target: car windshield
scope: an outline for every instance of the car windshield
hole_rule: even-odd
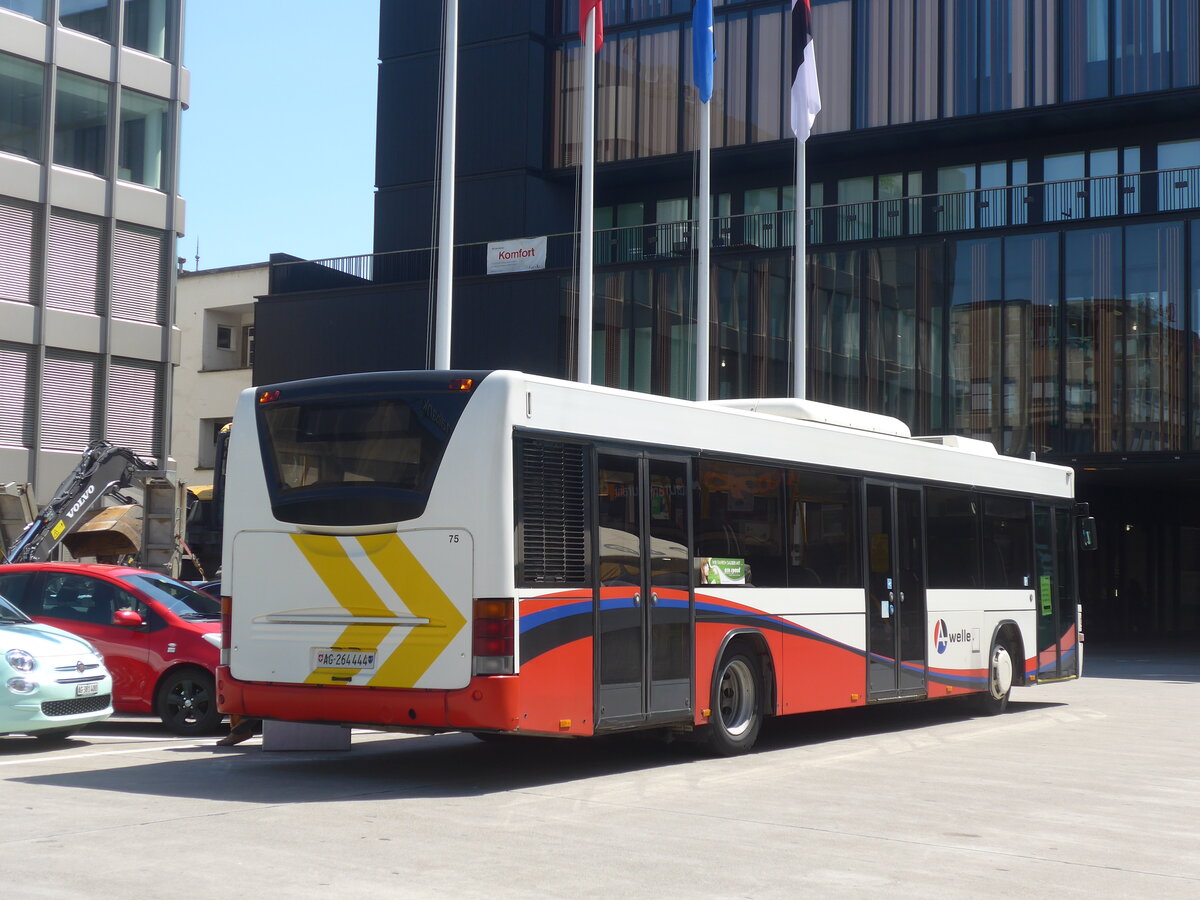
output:
[[[2,596],[0,596],[0,623],[28,623],[32,621],[27,615],[18,609]]]
[[[149,572],[119,576],[121,580],[137,588],[154,599],[180,618],[189,619],[215,620],[220,618],[220,604],[217,599],[182,583],[154,573]]]

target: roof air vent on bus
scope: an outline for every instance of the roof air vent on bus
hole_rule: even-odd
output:
[[[894,417],[797,398],[748,398],[704,402],[700,405],[729,408],[877,433],[907,438],[912,436],[908,426],[902,421]]]

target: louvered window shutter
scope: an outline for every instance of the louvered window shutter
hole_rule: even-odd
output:
[[[563,585],[584,584],[587,579],[587,521],[585,448],[581,445],[561,442],[523,439],[518,442],[520,520],[519,537],[519,582],[525,585],[557,584]]]
[[[112,286],[112,316],[142,322],[158,323],[163,293],[162,263],[166,236],[162,232],[125,225],[117,225],[114,236]]]
[[[36,251],[39,214],[35,207],[22,205],[10,200],[0,204],[0,299],[34,303],[34,282],[40,267],[40,256]]]
[[[99,363],[98,358],[87,354],[56,350],[47,351],[42,389],[41,444],[45,449],[64,450],[81,452],[90,442],[98,437],[95,419]]]
[[[112,363],[106,407],[106,439],[115,445],[126,447],[143,456],[159,457],[157,437],[159,432],[160,365],[152,363],[114,359]]]
[[[12,447],[27,447],[32,445],[32,392],[30,384],[34,355],[34,348],[8,344],[0,344],[0,445]]]
[[[50,216],[48,233],[46,303],[48,307],[83,313],[97,314],[100,285],[101,241],[103,228],[101,220],[55,213]]]

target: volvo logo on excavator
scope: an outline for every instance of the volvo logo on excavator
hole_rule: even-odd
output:
[[[71,507],[66,514],[66,518],[72,519],[83,506],[87,503],[89,499],[96,491],[96,487],[94,484],[89,486],[83,494]]]

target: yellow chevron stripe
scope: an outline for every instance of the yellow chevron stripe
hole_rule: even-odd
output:
[[[352,562],[337,537],[331,536],[306,534],[291,536],[296,545],[338,603],[352,615],[371,616],[384,616],[393,615]],[[348,625],[334,643],[335,647],[347,649],[377,649],[393,626],[381,625]],[[308,684],[340,684],[360,671],[356,668],[316,668],[304,681]]]
[[[418,681],[466,624],[465,618],[405,545],[396,535],[359,538],[370,559],[414,615],[429,619],[429,625],[413,628],[368,683],[391,686],[412,687]]]
[[[368,682],[371,686],[413,687],[464,627],[466,620],[450,599],[396,534],[362,536],[357,538],[367,557],[414,616],[428,619],[430,624],[413,627]],[[372,588],[337,537],[306,534],[292,536],[294,542],[338,603],[353,616],[390,616],[396,614]],[[349,625],[333,645],[339,648],[378,649],[394,625]],[[318,668],[305,679],[308,684],[339,684],[362,670]]]

